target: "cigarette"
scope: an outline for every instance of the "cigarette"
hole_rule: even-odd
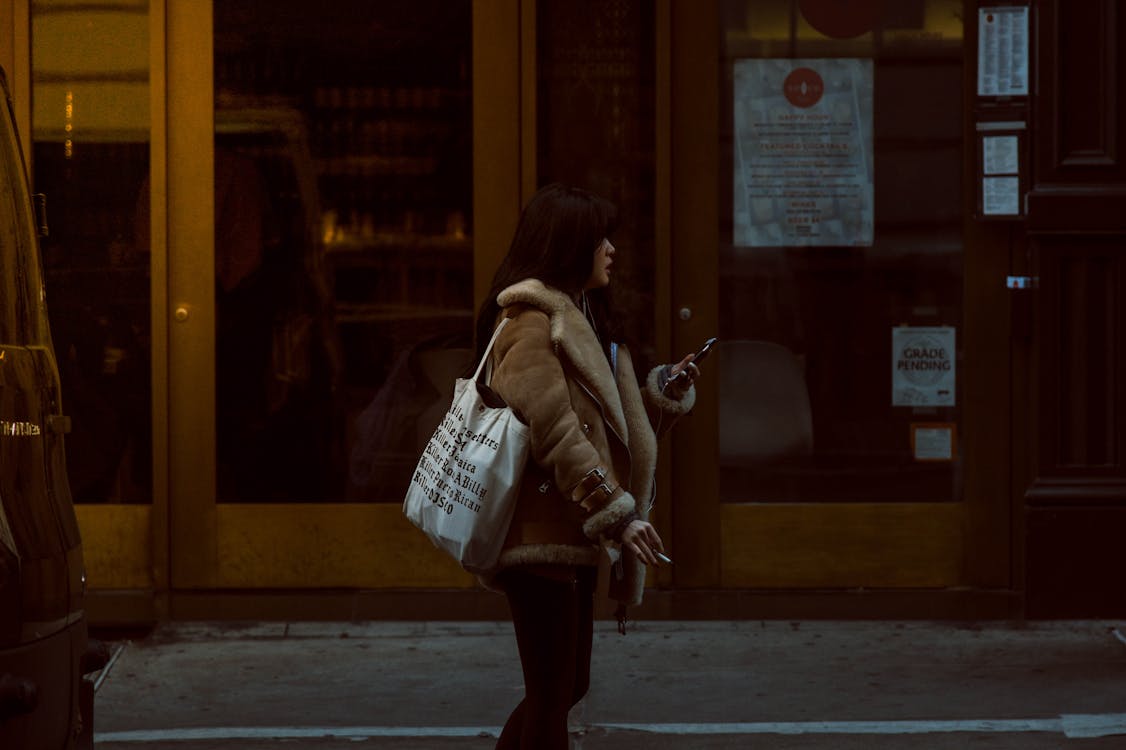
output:
[[[673,564],[672,560],[664,554],[660,552],[657,552],[656,555],[659,560],[667,564]]]

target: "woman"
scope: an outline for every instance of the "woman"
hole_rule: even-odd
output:
[[[608,238],[616,223],[616,209],[608,202],[584,190],[552,183],[538,191],[524,209],[508,253],[498,270],[477,322],[478,359],[501,317],[511,318],[493,348],[491,386],[530,426],[531,455],[496,573],[486,583],[505,592],[511,608],[525,682],[525,697],[508,718],[497,747],[551,750],[568,746],[567,715],[588,688],[593,626],[593,596],[600,557],[611,557],[610,595],[619,601],[619,625],[624,634],[624,605],[640,603],[646,565],[658,565],[664,544],[646,518],[653,497],[658,431],[692,408],[697,370],[690,355],[677,365],[655,368],[640,389],[628,350],[613,343],[619,322],[610,313],[607,291],[616,250]]]

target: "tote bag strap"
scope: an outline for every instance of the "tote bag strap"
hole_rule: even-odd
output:
[[[489,361],[490,355],[496,340],[503,329],[510,319],[505,316],[496,327],[474,374],[473,381],[479,381],[482,370],[486,370],[486,380],[486,386],[491,381],[492,367],[490,362],[486,369],[486,365]]]

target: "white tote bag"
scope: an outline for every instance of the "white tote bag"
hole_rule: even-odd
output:
[[[496,328],[472,379],[457,378],[451,406],[426,446],[418,462],[404,501],[403,512],[438,547],[453,556],[468,571],[478,573],[488,572],[495,566],[510,525],[529,450],[529,428],[479,379],[498,335],[508,321],[506,317]]]

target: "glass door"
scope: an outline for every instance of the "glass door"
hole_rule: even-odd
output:
[[[718,335],[721,342],[705,383],[714,390],[703,420],[689,429],[714,450],[714,558],[697,558],[698,570],[725,586],[760,588],[946,588],[965,584],[969,541],[1005,531],[1004,526],[982,530],[979,506],[1008,503],[1006,496],[978,496],[979,476],[995,451],[1003,462],[1005,446],[967,454],[975,420],[1008,421],[1008,399],[983,400],[968,384],[980,382],[978,351],[966,329],[990,325],[964,290],[977,271],[973,240],[965,195],[966,50],[961,0],[885,4],[861,3],[843,15],[829,2],[726,0],[718,4],[716,119],[715,257],[701,270],[686,270],[679,298],[704,301],[686,307],[675,336],[691,349],[691,336]],[[677,264],[697,261],[673,254],[675,288]]]
[[[419,453],[448,405],[454,379],[471,360],[473,319],[472,30],[469,2],[263,2],[170,4],[170,215],[171,433],[177,441],[171,472],[174,586],[188,588],[467,586],[473,582],[403,519],[401,502]]]
[[[163,245],[151,243],[146,206],[151,185],[152,110],[159,93],[152,80],[150,61],[163,40],[151,34],[159,25],[148,0],[97,2],[31,0],[29,6],[32,97],[32,176],[35,190],[47,195],[50,233],[42,242],[46,290],[65,408],[73,423],[66,440],[68,477],[81,529],[90,586],[95,595],[105,590],[149,590],[162,587],[161,545],[155,543],[164,500],[154,485],[152,360],[162,341],[151,330],[152,281],[163,261]]]

